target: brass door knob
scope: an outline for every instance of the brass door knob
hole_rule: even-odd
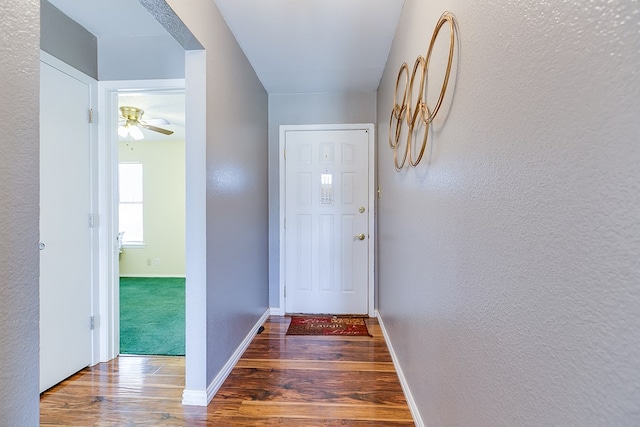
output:
[[[355,237],[360,240],[364,240],[365,239],[365,235],[362,233],[359,234],[355,236]]]

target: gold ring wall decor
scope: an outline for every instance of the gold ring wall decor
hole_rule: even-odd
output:
[[[427,147],[429,128],[441,108],[447,89],[453,63],[455,40],[455,18],[453,14],[447,11],[442,14],[435,28],[425,57],[420,56],[416,59],[411,75],[409,75],[409,67],[406,62],[401,65],[397,76],[394,94],[394,104],[390,114],[388,138],[389,144],[394,151],[394,165],[397,171],[401,171],[407,162],[413,167],[419,164]],[[434,108],[430,109],[426,104],[429,67],[436,39],[442,28],[448,23],[450,28],[448,60],[442,87]],[[422,136],[418,150],[418,141],[416,141],[415,148],[413,139],[420,129]],[[415,103],[412,98],[416,95]],[[411,152],[415,150],[417,154]]]

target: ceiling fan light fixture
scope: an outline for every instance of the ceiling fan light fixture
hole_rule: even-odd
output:
[[[173,131],[155,126],[151,125],[141,119],[145,111],[136,107],[124,106],[120,106],[121,118],[124,122],[118,129],[119,136],[123,138],[131,137],[135,140],[139,140],[144,139],[144,136],[140,128],[140,127],[166,135],[170,135],[174,133]],[[163,119],[159,119],[162,124],[170,124],[169,122]]]
[[[135,140],[140,140],[144,139],[144,136],[142,132],[139,127],[135,126],[131,126],[130,128],[129,126],[129,135]]]
[[[136,107],[126,106],[121,106],[120,109],[122,115],[128,122],[132,121],[133,122],[137,122],[141,120],[145,110],[140,109]]]
[[[125,138],[129,135],[129,131],[127,127],[123,125],[122,125],[118,127],[118,134],[121,138]]]
[[[118,127],[118,135],[122,138],[126,138],[130,137],[134,140],[140,140],[144,139],[144,135],[137,125],[131,126],[126,124]]]

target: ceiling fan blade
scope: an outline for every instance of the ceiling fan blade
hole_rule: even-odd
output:
[[[174,133],[173,131],[161,128],[147,124],[139,123],[140,125],[141,126],[149,130],[161,133],[166,135],[170,135]]]
[[[143,121],[147,124],[154,125],[170,125],[171,123],[165,119],[163,118],[153,118],[151,119],[146,119]]]

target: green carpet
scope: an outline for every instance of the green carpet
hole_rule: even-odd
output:
[[[121,277],[120,282],[120,354],[157,355],[185,355],[185,278],[137,278]]]

